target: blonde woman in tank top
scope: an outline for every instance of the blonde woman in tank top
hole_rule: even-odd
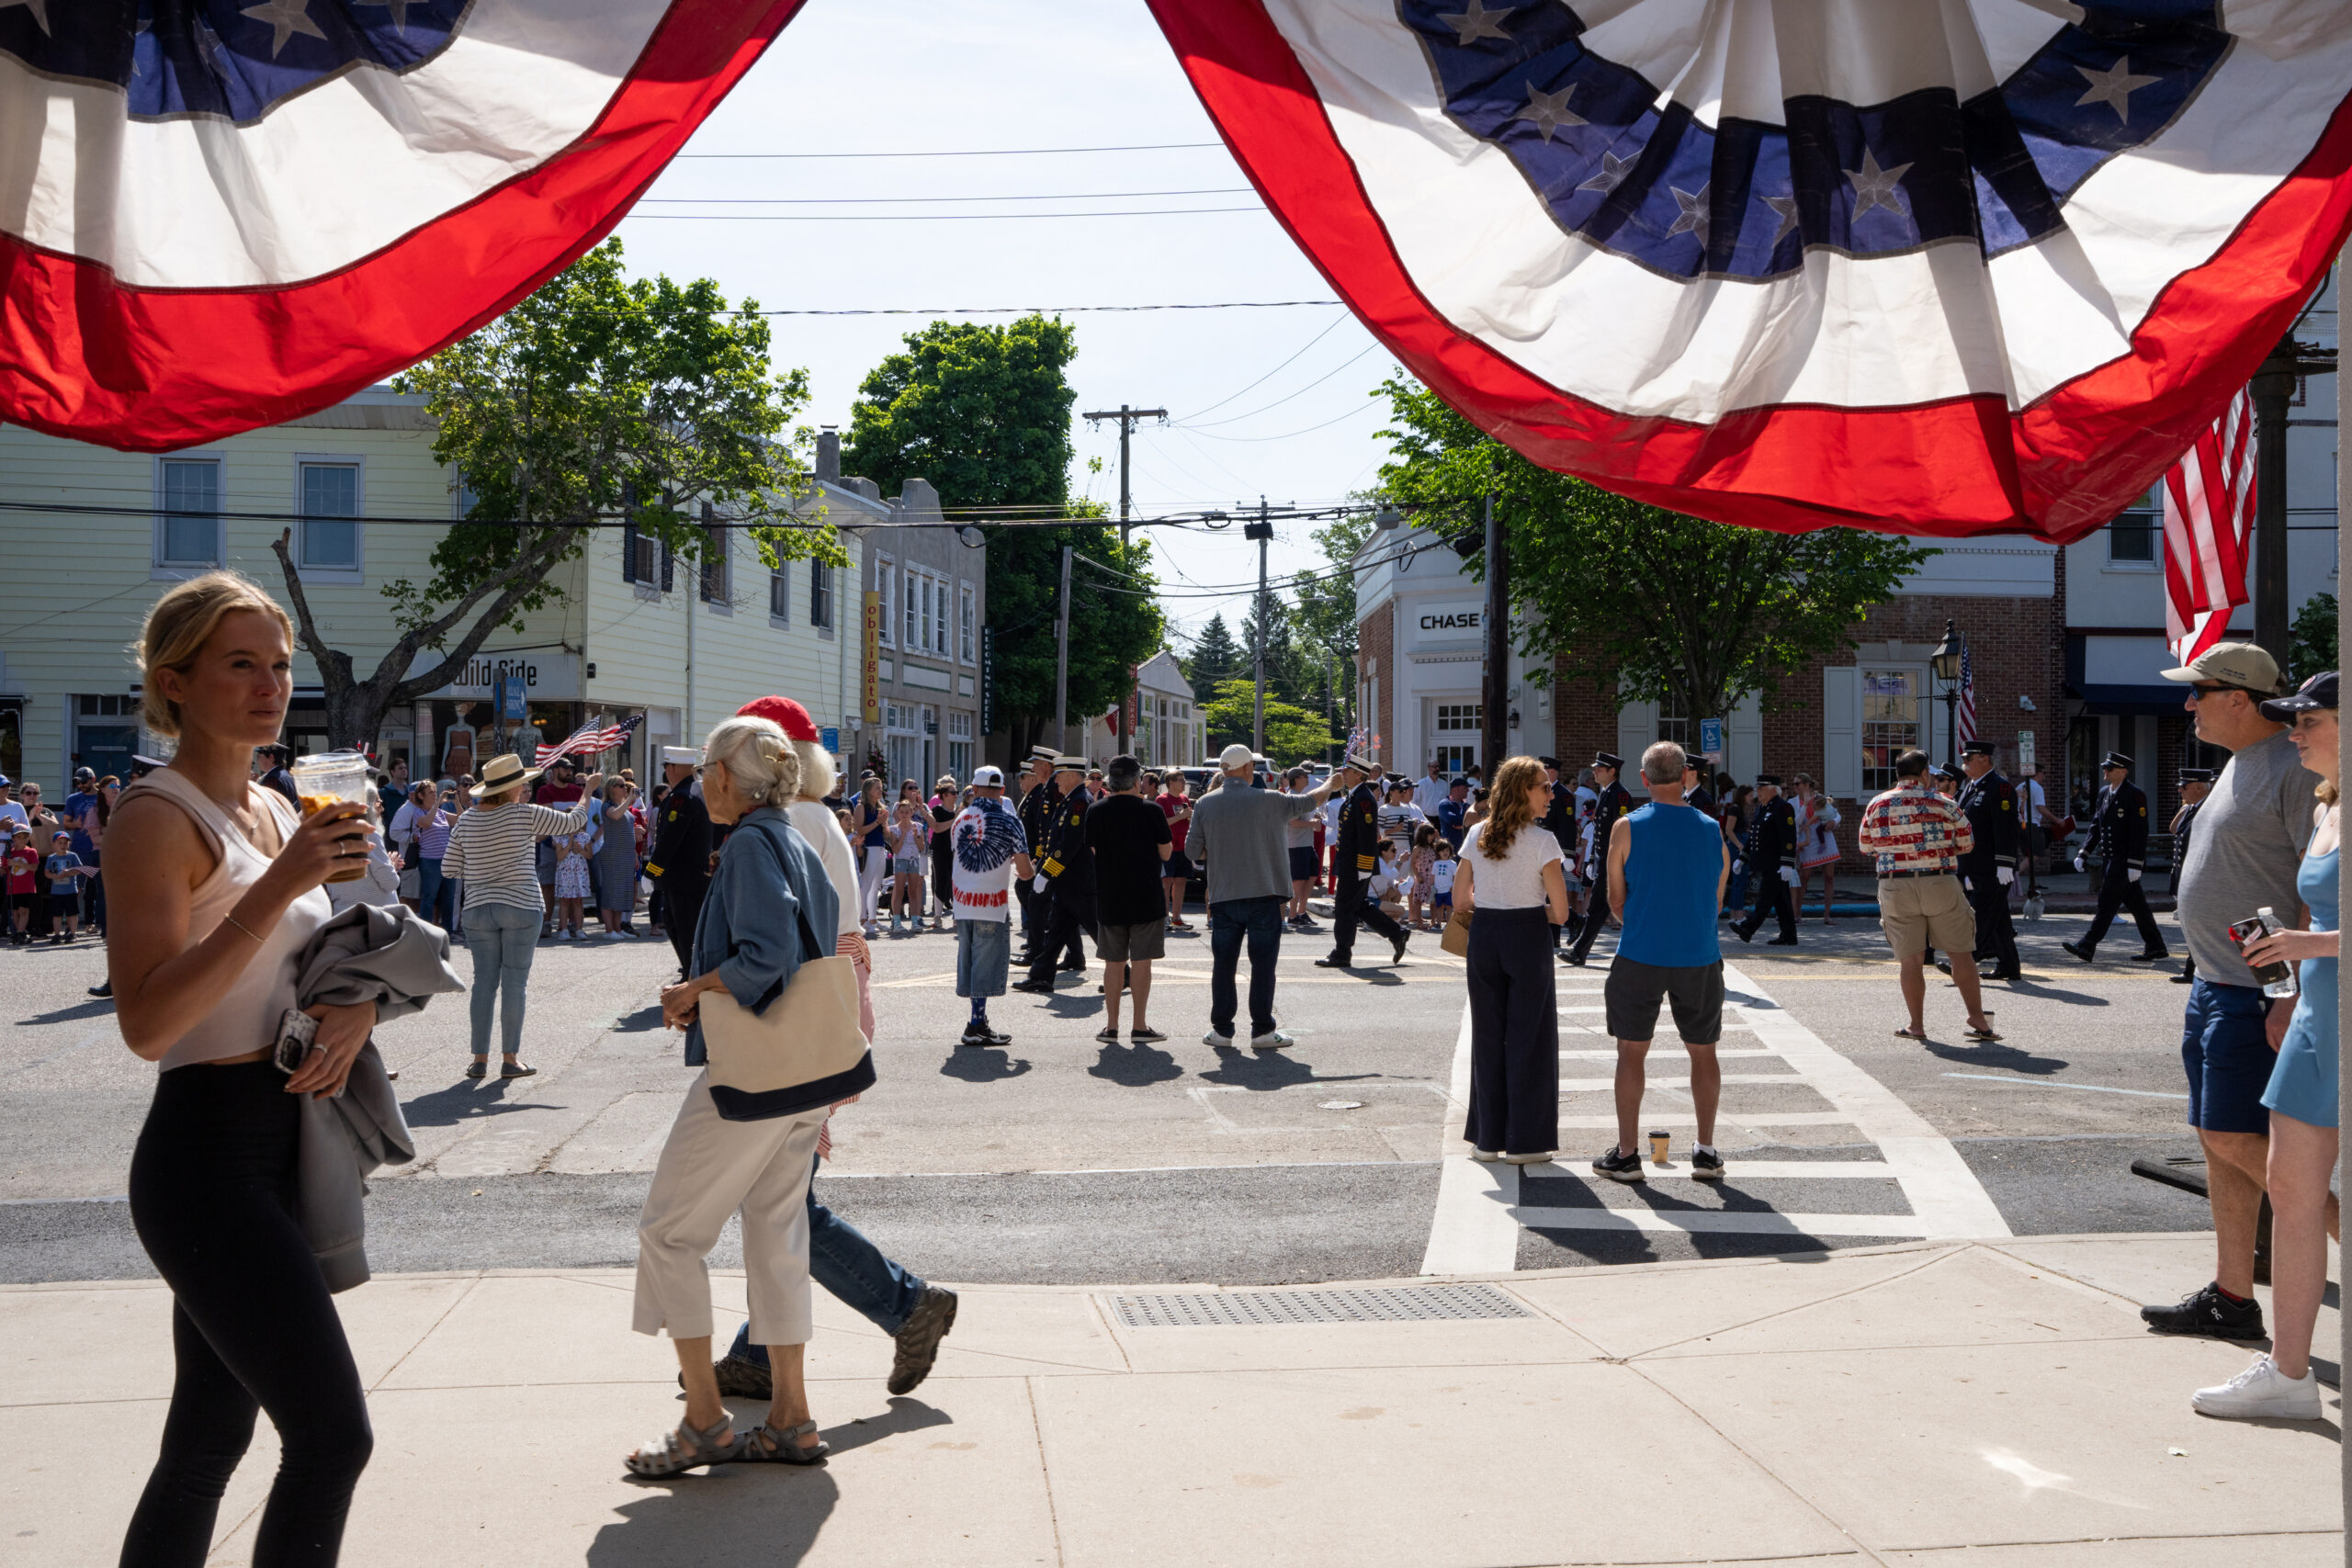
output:
[[[319,1021],[314,1047],[289,1077],[271,1059],[281,1017],[293,1004],[297,957],[329,915],[328,875],[367,857],[368,829],[357,804],[328,808],[300,820],[282,797],[248,781],[253,749],[277,740],[291,693],[292,631],[284,611],[243,576],[220,571],[173,587],[150,612],[140,642],[145,727],[179,740],[174,761],[124,794],[108,824],[112,917],[107,954],[119,1028],[131,1051],[164,1068],[130,1168],[130,1212],[142,1245],[173,1292],[175,1379],[160,1453],[133,1517],[120,1560],[126,1568],[194,1568],[207,1558],[221,1492],[249,1443],[256,1408],[268,1412],[284,1453],[254,1546],[256,1568],[334,1562],[351,1495],[373,1443],[361,1385],[335,1307],[292,1211],[300,1096],[339,1090],[375,1022],[375,1005],[305,1010]]]

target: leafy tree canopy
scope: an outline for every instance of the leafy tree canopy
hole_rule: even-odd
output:
[[[1579,479],[1543,469],[1491,439],[1417,383],[1397,377],[1384,385],[1391,401],[1390,459],[1380,472],[1384,490],[1441,528],[1476,527],[1488,492],[1508,529],[1514,607],[1541,614],[1520,618],[1515,633],[1521,651],[1548,660],[1565,654],[1566,673],[1627,700],[1662,700],[1685,715],[1723,716],[1751,693],[1778,707],[1778,682],[1812,660],[1852,648],[1856,624],[1934,552],[1898,537],[1835,527],[1794,536],[1715,524],[1627,500]],[[1473,555],[1472,573],[1483,579],[1484,559]]]
[[[1218,685],[1246,670],[1247,657],[1228,629],[1221,613],[1217,613],[1197,636],[1186,669],[1193,689],[1195,704],[1206,704],[1212,700]]]
[[[853,412],[843,467],[894,492],[910,477],[929,479],[948,509],[1018,508],[1034,519],[1101,515],[1100,505],[1070,502],[1072,392],[1065,373],[1077,350],[1073,327],[1033,314],[1005,325],[938,321],[905,337],[906,351],[889,355],[866,378]],[[1115,527],[1093,523],[1018,526],[974,514],[989,533],[988,620],[995,637],[997,701],[1012,721],[1016,756],[1051,726],[1056,669],[1059,551],[1066,543],[1101,567],[1073,563],[1068,718],[1110,712],[1130,689],[1129,670],[1159,649],[1162,626],[1147,542],[1120,547]]]
[[[1279,765],[1322,759],[1336,741],[1320,715],[1269,695],[1265,705],[1265,756]],[[1234,741],[1249,743],[1253,730],[1255,683],[1245,676],[1223,681],[1201,709],[1211,753]]]
[[[2289,677],[2298,684],[2312,675],[2338,669],[2338,604],[2335,595],[2318,592],[2308,599],[2296,614],[2290,626]]]
[[[787,429],[807,398],[805,371],[771,372],[769,325],[752,300],[731,307],[714,282],[625,277],[619,241],[606,241],[502,317],[396,378],[397,389],[422,394],[436,426],[435,457],[462,477],[473,502],[435,547],[429,580],[388,584],[400,636],[365,680],[311,613],[286,540],[277,547],[302,641],[322,671],[332,741],[347,745],[374,734],[384,709],[445,686],[491,634],[559,594],[550,569],[580,554],[595,526],[629,516],[677,553],[698,558],[707,539],[700,525],[706,504],[718,523],[745,529],[768,562],[804,556],[847,563],[829,525],[793,513],[794,498],[805,488],[804,433]],[[428,649],[439,654],[413,676],[410,669]]]

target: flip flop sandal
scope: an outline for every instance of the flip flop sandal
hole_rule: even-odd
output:
[[[732,1431],[731,1417],[724,1416],[708,1428],[696,1428],[684,1424],[645,1444],[625,1461],[626,1468],[633,1474],[650,1480],[673,1476],[694,1469],[755,1457],[745,1452],[751,1434]]]
[[[2004,1037],[1990,1029],[1981,1029],[1971,1028],[1964,1032],[1963,1039],[1973,1043],[2000,1043]]]
[[[1899,1028],[1894,1032],[1896,1036],[1922,1043],[1928,1043],[1928,1036],[1923,1032],[1916,1032],[1906,1028]]]
[[[802,1448],[797,1440],[803,1436],[816,1433],[819,1425],[812,1419],[787,1428],[778,1428],[765,1423],[742,1434],[741,1450],[737,1457],[746,1462],[770,1462],[805,1466],[820,1461],[830,1451],[830,1445],[820,1440],[812,1447]]]

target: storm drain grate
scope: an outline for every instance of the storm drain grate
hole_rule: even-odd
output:
[[[1262,1292],[1124,1294],[1108,1298],[1122,1325],[1131,1327],[1258,1325],[1521,1318],[1533,1315],[1503,1292],[1486,1284],[1419,1287]]]

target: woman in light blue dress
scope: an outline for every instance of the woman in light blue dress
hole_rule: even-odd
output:
[[[2263,1101],[2271,1112],[2267,1180],[2272,1206],[2273,1348],[2228,1383],[2195,1393],[2191,1403],[2201,1414],[2235,1418],[2320,1419],[2324,1410],[2309,1356],[2325,1284],[2327,1239],[2339,1226],[2330,1187],[2338,1148],[2338,1041],[2337,1014],[2339,817],[2337,675],[2314,675],[2292,696],[2260,704],[2264,716],[2287,724],[2305,768],[2320,776],[2314,829],[2297,875],[2297,891],[2309,911],[2309,929],[2274,932],[2245,949],[2254,966],[2282,961],[2298,964],[2299,994]]]

